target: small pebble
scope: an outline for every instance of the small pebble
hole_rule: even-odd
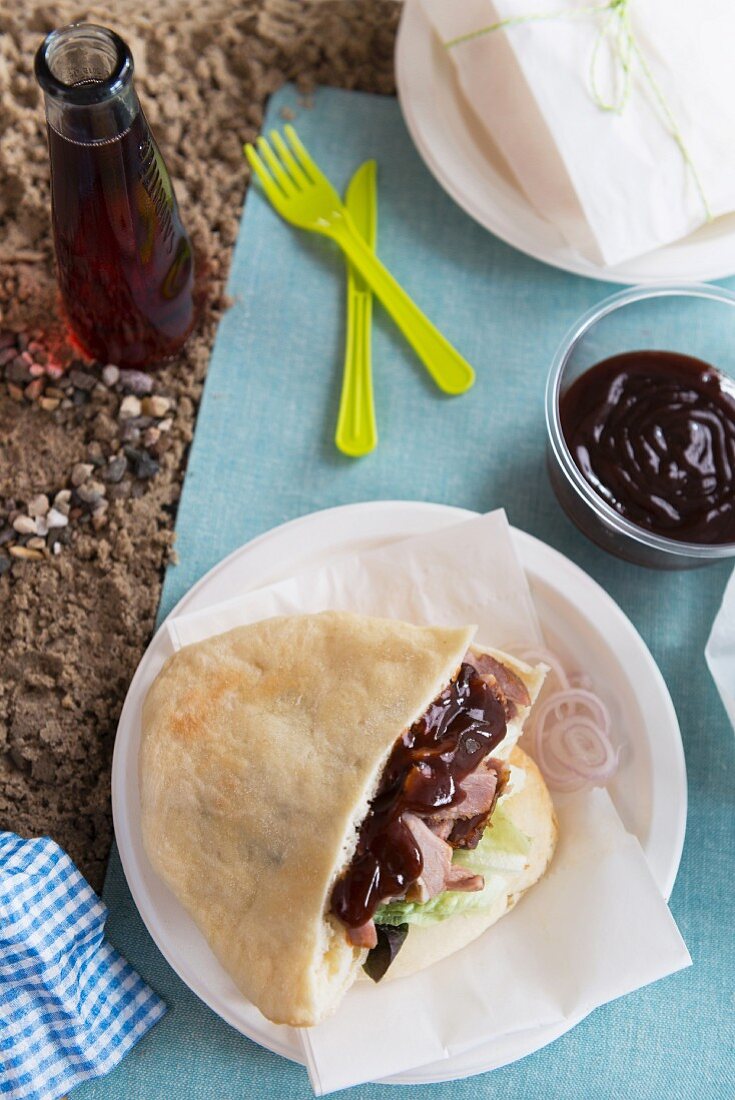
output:
[[[61,408],[67,410],[73,407],[73,402],[66,397],[61,403]]]
[[[164,433],[170,431],[173,424],[172,418],[167,418],[160,421],[161,422],[157,425],[159,432]]]
[[[22,546],[11,546],[8,551],[13,557],[25,560],[31,560],[36,561],[43,560],[44,554],[39,550]]]
[[[34,519],[26,515],[19,515],[13,522],[13,526],[16,532],[26,535],[34,535],[36,532],[36,523]]]
[[[94,465],[90,463],[76,463],[72,470],[70,478],[71,483],[75,488],[80,486],[90,477],[94,470]]]
[[[143,434],[142,441],[145,447],[148,448],[154,447],[158,442],[160,438],[160,430],[155,427],[148,427]]]
[[[4,349],[11,346],[16,347],[16,333],[9,330],[5,330],[0,333],[0,349]]]
[[[138,478],[144,480],[153,477],[158,473],[159,465],[157,461],[144,450],[138,450],[129,446],[125,446],[125,453],[132,466],[134,475]]]
[[[94,438],[98,441],[112,442],[120,433],[121,429],[116,421],[111,418],[105,411],[99,411],[95,418],[92,427]],[[126,422],[121,426],[124,429]]]
[[[114,483],[110,485],[108,492],[109,498],[113,500],[125,499],[130,495],[132,486],[130,480],[126,479],[116,484]]]
[[[40,516],[35,519],[36,534],[40,536],[45,537],[48,533],[48,522],[46,516]]]
[[[56,398],[61,400],[65,397],[64,391],[56,387],[52,386],[47,386],[45,390],[45,395],[50,398]]]
[[[52,552],[56,557],[60,554],[62,549],[60,541],[55,541],[52,546]]]
[[[45,372],[47,376],[55,380],[60,380],[64,375],[64,369],[62,365],[54,362],[46,363]]]
[[[141,415],[141,403],[137,396],[130,394],[125,396],[120,406],[118,415],[120,419],[128,419],[135,418]]]
[[[120,376],[120,370],[115,364],[107,364],[102,371],[102,379],[106,386],[110,388],[114,387],[118,383]]]
[[[119,432],[121,441],[125,443],[136,443],[139,441],[141,434],[140,428],[134,423],[130,421],[125,421],[122,426]]]
[[[16,402],[23,402],[23,389],[11,382],[7,382],[8,395]]]
[[[120,482],[127,471],[128,463],[124,454],[120,454],[110,458],[107,468],[102,471],[102,476],[107,482],[116,483]]]
[[[44,494],[39,494],[28,503],[27,510],[29,515],[33,517],[44,516],[48,513],[50,505],[48,496]]]
[[[0,529],[0,546],[6,545],[9,542],[13,541],[16,537],[16,533],[10,524],[1,528]]]
[[[89,399],[89,393],[85,391],[75,388],[72,395],[72,404],[78,407],[88,403]]]
[[[62,489],[55,495],[53,503],[53,508],[67,517],[70,509],[70,504],[72,493],[70,489]]]
[[[45,539],[41,537],[34,537],[28,540],[27,547],[32,550],[43,550],[46,546]]]
[[[22,351],[26,350],[30,341],[30,338],[28,334],[24,332],[21,332],[16,335],[16,343],[19,349]]]
[[[44,384],[43,379],[39,378],[34,378],[25,388],[24,393],[26,398],[31,401],[35,401],[42,395]]]
[[[12,382],[20,385],[24,385],[31,381],[32,376],[28,366],[20,356],[15,356],[6,368],[5,376],[8,382]]]
[[[95,530],[99,530],[108,523],[107,513],[109,506],[108,502],[102,499],[95,507],[92,514],[92,525]]]
[[[159,395],[154,395],[149,397],[144,398],[142,402],[142,411],[143,415],[158,418],[165,416],[171,406],[171,402],[169,398]]]
[[[10,568],[12,563],[9,557],[3,554],[4,555],[0,555],[0,576],[4,575]]]
[[[140,371],[130,370],[121,370],[119,374],[119,382],[125,392],[141,396],[151,393],[153,386],[153,379],[148,375]]]
[[[34,363],[33,357],[28,350],[23,350],[20,357],[29,367]]]
[[[41,364],[34,361],[30,364],[29,369],[30,373],[33,378],[38,378],[45,377],[46,372],[45,367]]]
[[[84,503],[88,505],[94,505],[106,494],[106,488],[104,484],[96,480],[91,480],[77,488],[76,492],[79,499]]]
[[[88,447],[88,457],[95,467],[105,464],[105,456],[99,441],[93,440]]]
[[[69,373],[69,378],[72,384],[76,389],[87,392],[91,391],[95,386],[97,382],[96,377],[84,371],[77,369],[72,369]]]
[[[45,410],[43,411],[51,412],[55,411],[60,405],[60,400],[57,398],[53,398],[45,396],[39,398],[39,406]]]
[[[46,517],[46,522],[49,530],[61,528],[68,526],[68,515],[56,508],[51,508]]]
[[[5,347],[0,350],[0,367],[4,367],[16,357],[17,352],[14,346],[10,347]]]

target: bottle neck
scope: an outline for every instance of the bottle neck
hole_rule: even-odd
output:
[[[133,82],[133,58],[125,42],[112,31],[95,24],[69,24],[47,35],[37,52],[35,59],[35,75],[44,93],[47,122],[55,131],[72,141],[84,144],[104,143],[115,139],[127,131],[141,109]]]

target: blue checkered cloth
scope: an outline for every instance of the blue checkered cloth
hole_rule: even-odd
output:
[[[107,909],[62,849],[49,838],[25,840],[10,832],[0,832],[0,1098],[11,1100],[56,1100],[80,1082],[106,1074],[167,1010],[165,1006],[118,952],[103,939]]]

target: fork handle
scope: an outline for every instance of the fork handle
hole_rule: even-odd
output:
[[[346,216],[331,234],[385,308],[423,363],[438,386],[448,394],[461,394],[471,387],[475,378],[474,370],[423,313],[364,242]]]

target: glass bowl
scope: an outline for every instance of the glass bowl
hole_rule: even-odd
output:
[[[735,381],[735,294],[722,288],[703,284],[665,285],[637,287],[614,294],[586,313],[567,333],[553,359],[546,387],[547,459],[552,486],[563,509],[580,530],[602,548],[630,562],[662,569],[679,569],[697,567],[735,556],[735,543],[719,544],[689,543],[654,534],[624,518],[596,493],[578,470],[561,430],[559,403],[562,396],[579,375],[600,361],[623,352],[646,349],[677,352],[704,360]]]

